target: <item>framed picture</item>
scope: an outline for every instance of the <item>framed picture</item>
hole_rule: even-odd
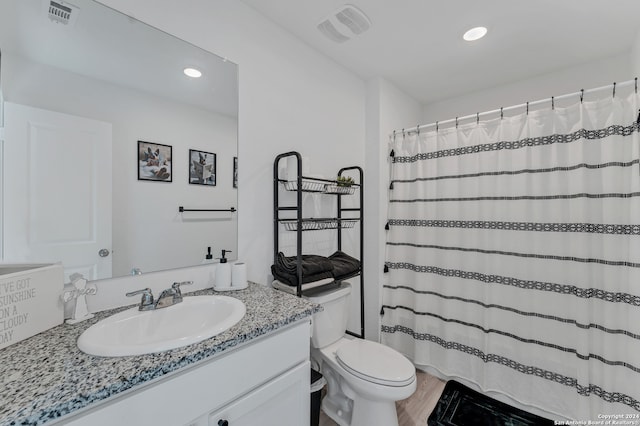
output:
[[[168,182],[172,182],[172,146],[142,141],[138,141],[138,180],[144,180]]]
[[[234,157],[233,160],[233,188],[238,188],[238,157]]]
[[[197,150],[189,149],[189,184],[196,184],[212,186],[216,186],[216,154]]]

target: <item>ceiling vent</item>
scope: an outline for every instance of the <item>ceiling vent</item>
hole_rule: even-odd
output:
[[[368,30],[371,26],[371,22],[367,16],[359,9],[352,5],[345,5],[331,14],[317,25],[318,30],[328,38],[337,43],[342,43],[347,41],[353,37],[361,34]]]
[[[74,25],[76,20],[79,13],[79,8],[66,2],[61,1],[47,0],[48,8],[48,16],[51,21],[65,25]]]

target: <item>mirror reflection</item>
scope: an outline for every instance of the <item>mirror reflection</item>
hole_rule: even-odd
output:
[[[66,276],[78,271],[91,280],[213,263],[223,249],[237,253],[237,125],[238,96],[237,65],[91,0],[75,0],[71,3],[48,0],[3,0],[0,7],[0,94],[4,132],[0,155],[2,192],[0,260],[5,263],[62,261]]]

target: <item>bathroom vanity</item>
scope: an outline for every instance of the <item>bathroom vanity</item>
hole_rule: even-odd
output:
[[[77,349],[76,340],[81,333],[94,323],[126,308],[98,313],[95,318],[76,325],[61,325],[0,351],[0,425],[40,424],[91,425],[183,425],[187,426],[230,425],[301,425],[309,422],[309,317],[322,308],[305,300],[255,284],[250,284],[247,289],[226,294],[242,300],[246,306],[246,315],[238,324],[221,334],[196,344],[160,353],[136,356],[106,358],[87,355]],[[214,294],[213,290],[202,290],[191,295]]]

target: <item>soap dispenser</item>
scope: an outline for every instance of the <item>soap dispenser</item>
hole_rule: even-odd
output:
[[[225,254],[232,251],[223,249],[219,264],[217,265],[215,273],[215,287],[223,289],[224,288],[229,288],[231,285],[231,267],[227,261]]]
[[[211,246],[207,247],[207,254],[206,252],[205,257],[202,261],[202,264],[210,264],[214,263],[213,260],[213,256],[211,250]]]

